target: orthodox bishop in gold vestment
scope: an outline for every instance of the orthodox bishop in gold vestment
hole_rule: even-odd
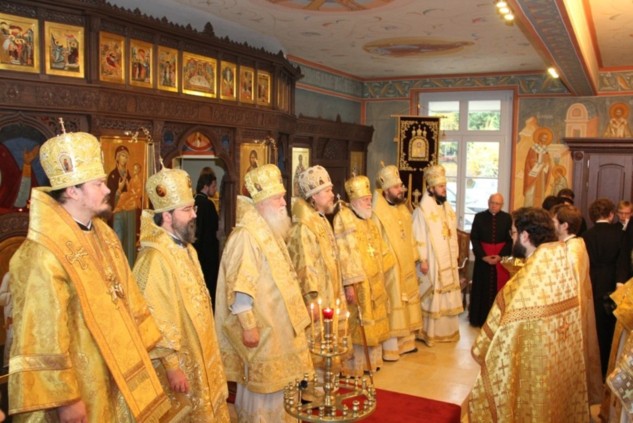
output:
[[[344,303],[344,297],[339,263],[338,250],[333,230],[326,216],[334,212],[334,195],[332,191],[333,185],[326,170],[320,166],[312,166],[299,175],[299,187],[303,198],[295,199],[292,209],[293,224],[288,242],[288,249],[299,278],[303,294],[308,299],[310,294],[322,301],[322,307],[330,307],[334,308],[337,302]]]
[[[383,364],[381,343],[389,337],[389,323],[387,313],[388,299],[384,283],[384,272],[394,267],[394,258],[380,234],[376,223],[371,219],[372,213],[371,202],[372,196],[369,180],[366,176],[356,176],[345,182],[345,187],[350,203],[349,207],[341,203],[341,207],[334,219],[334,229],[339,249],[341,268],[346,297],[350,311],[349,330],[352,338],[354,353],[353,358],[343,363],[345,373],[360,377],[366,370],[374,371]],[[364,344],[368,345],[368,354],[370,363],[366,363]]]
[[[193,243],[195,239],[195,211],[190,178],[183,169],[164,169],[148,178],[146,189],[153,206],[153,210],[145,210],[142,215],[141,228],[141,248],[134,267],[134,274],[163,336],[157,347],[151,354],[157,371],[172,402],[171,415],[192,423],[205,422],[229,422],[227,402],[228,390],[216,335],[211,301]]]
[[[372,206],[374,211],[372,218],[378,226],[382,238],[386,243],[392,255],[395,259],[395,265],[389,270],[385,269],[385,286],[389,299],[389,308],[390,338],[383,343],[383,358],[388,361],[395,361],[399,359],[400,355],[415,350],[415,332],[422,328],[422,318],[417,278],[415,264],[418,259],[418,255],[412,235],[412,217],[410,211],[404,203],[404,189],[398,170],[395,166],[391,165],[382,168],[379,172],[376,181],[379,187],[374,193]]]
[[[55,421],[71,419],[96,423],[111,422],[156,422],[170,407],[152,366],[148,351],[160,340],[160,334],[139,291],[117,236],[99,217],[111,211],[107,198],[109,191],[105,183],[105,174],[99,142],[90,133],[61,134],[47,141],[40,149],[40,160],[52,186],[34,189],[31,196],[30,223],[27,238],[12,258],[10,265],[14,318],[14,338],[10,359],[9,392],[10,413],[14,422]]]
[[[216,326],[228,380],[237,382],[236,408],[240,422],[279,423],[285,421],[293,421],[284,409],[283,389],[288,383],[300,380],[314,372],[304,330],[310,325],[310,318],[303,301],[298,279],[286,247],[284,238],[290,226],[284,197],[285,191],[279,169],[275,165],[269,164],[252,169],[245,175],[245,185],[253,199],[238,195],[236,226],[228,238],[221,261],[216,298]]]
[[[551,218],[544,209],[522,208],[513,212],[513,256],[527,257],[525,265],[510,280],[498,294],[489,315],[472,348],[473,356],[482,368],[469,398],[469,422],[590,422],[587,393],[580,306],[576,279],[564,243],[557,241]]]
[[[298,182],[302,198],[295,199],[292,208],[293,223],[288,242],[289,253],[298,275],[304,300],[308,307],[312,307],[319,314],[323,308],[329,307],[335,310],[334,323],[338,337],[345,336],[347,321],[346,316],[347,310],[343,287],[338,248],[332,226],[326,216],[333,214],[335,209],[333,187],[329,174],[323,167],[316,165],[308,168],[299,175]],[[316,327],[312,333],[320,337],[320,328]],[[318,322],[318,318],[313,315],[313,321]]]

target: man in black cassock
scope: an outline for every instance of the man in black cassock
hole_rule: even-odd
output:
[[[615,325],[615,318],[613,314],[613,303],[609,296],[616,289],[616,282],[624,282],[628,280],[629,270],[629,261],[626,253],[627,243],[624,231],[612,223],[616,206],[609,199],[599,198],[592,203],[589,208],[589,214],[594,226],[582,234],[590,260],[590,275],[592,286],[596,324],[600,349],[602,374],[604,378],[609,360],[610,349]]]
[[[219,217],[214,204],[209,198],[215,195],[217,188],[217,179],[211,168],[204,168],[199,177],[196,186],[196,194],[194,198],[197,209],[196,232],[196,240],[193,245],[198,255],[206,285],[210,293],[213,305],[215,311],[215,303],[217,280],[219,265],[219,242],[217,237],[217,233],[219,225]]]
[[[512,247],[512,239],[510,233],[512,222],[511,215],[501,210],[504,200],[501,194],[497,193],[490,196],[488,202],[489,208],[475,215],[470,235],[475,261],[473,273],[471,294],[469,306],[469,321],[472,326],[481,327],[485,321],[498,291],[509,278],[509,273],[500,264],[501,256],[510,256]]]

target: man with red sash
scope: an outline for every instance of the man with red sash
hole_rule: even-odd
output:
[[[40,160],[51,186],[32,190],[29,231],[27,237],[10,262],[14,338],[9,367],[9,410],[14,422],[35,421],[85,422],[156,422],[170,407],[154,370],[147,351],[158,343],[160,334],[138,289],[117,236],[100,217],[107,218],[111,211],[101,149],[97,138],[87,133],[61,134],[47,141],[40,149]]]
[[[470,238],[472,243],[475,262],[473,271],[471,297],[469,307],[469,321],[472,326],[481,327],[485,321],[497,293],[505,285],[511,274],[500,264],[501,257],[510,255],[512,246],[510,231],[512,223],[511,216],[502,210],[504,200],[501,194],[497,193],[490,196],[488,203],[489,209],[476,214],[472,225]]]

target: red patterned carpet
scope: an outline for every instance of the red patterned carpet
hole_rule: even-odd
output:
[[[368,418],[362,421],[365,423],[385,423],[389,422],[406,423],[459,423],[461,418],[461,407],[457,405],[429,399],[377,389],[377,407],[375,412]]]

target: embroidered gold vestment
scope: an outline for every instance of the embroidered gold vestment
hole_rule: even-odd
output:
[[[323,307],[334,307],[338,298],[343,313],[345,309],[345,301],[339,264],[338,249],[332,227],[326,217],[315,211],[304,199],[296,199],[292,209],[293,223],[288,242],[288,250],[299,279],[303,295],[306,296],[310,293],[316,292],[321,299]]]
[[[606,380],[608,389],[605,393],[605,397],[600,413],[602,421],[613,422],[620,422],[633,420],[633,400],[631,387],[633,383],[633,336],[630,336],[633,332],[633,278],[620,287],[610,296],[616,304],[614,314],[617,320],[615,328]]]
[[[472,355],[482,367],[469,398],[469,422],[590,422],[586,383],[580,308],[576,279],[563,242],[541,244],[526,261],[525,266],[515,274],[498,294],[489,315],[472,348]]]
[[[356,284],[357,301],[360,308],[368,346],[376,346],[387,339],[389,335],[389,324],[387,314],[388,299],[384,284],[384,271],[390,269],[395,264],[394,259],[379,232],[374,220],[359,218],[348,206],[342,205],[340,210],[334,218],[334,226],[339,252],[344,285]],[[347,305],[350,310],[349,329],[353,344],[363,345],[358,309],[356,305]]]
[[[170,390],[165,371],[180,368],[186,375],[190,388],[186,396],[191,408],[184,422],[229,422],[229,416],[227,404],[228,390],[216,335],[211,301],[194,248],[191,244],[185,246],[177,244],[165,230],[154,223],[152,215],[144,210],[141,222],[141,248],[134,267],[134,274],[163,337],[151,354],[156,369],[172,402],[172,409],[180,406],[181,397]]]
[[[578,285],[583,336],[585,363],[587,370],[587,380],[588,398],[590,404],[596,404],[601,402],[603,395],[603,386],[601,369],[600,364],[600,354],[596,327],[594,306],[592,288],[589,271],[589,258],[583,238],[573,237],[565,241],[569,258],[571,262]]]
[[[299,282],[284,242],[273,234],[268,224],[258,212],[249,198],[238,195],[237,224],[228,239],[222,256],[218,280],[216,304],[216,326],[223,360],[228,380],[243,384],[252,392],[266,394],[282,390],[287,384],[314,372],[305,334],[305,330],[311,322],[299,286]],[[238,291],[252,297],[253,303],[252,312],[255,318],[260,337],[258,347],[248,348],[242,342],[242,328],[236,315],[230,312]]]
[[[405,205],[392,206],[384,198],[381,190],[376,190],[373,196],[372,204],[374,212],[372,218],[378,227],[382,238],[386,243],[391,254],[395,259],[395,265],[390,269],[385,271],[385,286],[389,299],[389,307],[390,337],[401,337],[408,336],[414,331],[422,328],[422,317],[415,264],[418,259],[418,255],[411,232],[412,222],[411,214]]]
[[[57,421],[57,408],[81,399],[85,403],[89,422],[156,422],[169,408],[169,403],[154,372],[147,350],[153,348],[161,337],[133,277],[116,234],[102,220],[94,219],[91,231],[82,231],[70,215],[49,195],[38,189],[33,189],[31,199],[30,222],[27,238],[10,262],[11,288],[14,307],[14,338],[10,360],[9,393],[10,413],[15,415],[12,421]]]

